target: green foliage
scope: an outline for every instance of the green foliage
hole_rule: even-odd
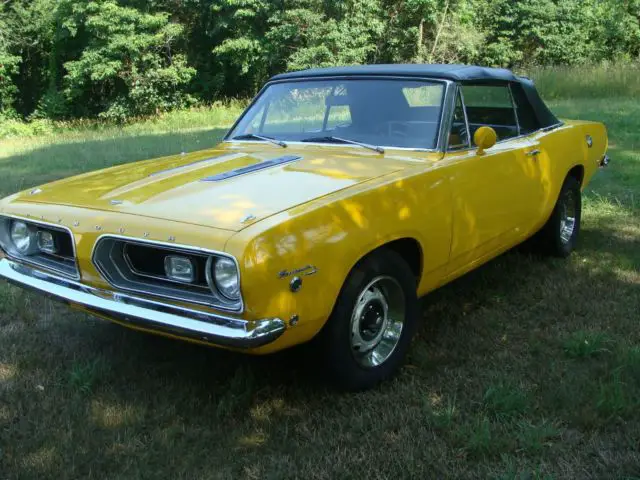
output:
[[[270,75],[287,70],[364,63],[472,63],[529,70],[542,66],[635,63],[640,55],[640,0],[442,0],[5,0],[0,3],[0,111],[4,117],[20,114],[23,118],[55,118],[99,117],[121,121],[197,103],[210,103],[222,97],[249,98]]]
[[[7,117],[13,116],[13,105],[18,89],[12,77],[17,73],[20,58],[9,54],[0,50],[0,120]]]
[[[0,4],[0,121],[8,117],[13,116],[15,97],[18,91],[13,77],[17,74],[20,57],[13,55],[8,51],[9,39],[7,34],[8,26],[3,15],[2,7]]]
[[[147,14],[133,8],[122,7],[112,0],[97,0],[83,5],[73,4],[74,17],[64,24],[73,36],[79,35],[81,26],[88,41],[80,59],[64,63],[68,73],[65,79],[65,94],[70,101],[78,106],[80,114],[97,114],[108,119],[123,120],[131,116],[147,115],[189,104],[190,98],[180,90],[188,84],[195,73],[194,69],[187,66],[185,56],[172,50],[174,44],[183,32],[182,26],[169,22],[168,13]]]

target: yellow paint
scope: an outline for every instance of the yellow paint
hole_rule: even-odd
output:
[[[32,196],[27,190],[0,201],[2,213],[36,218],[70,227],[74,234],[83,282],[96,287],[109,288],[89,260],[98,236],[109,233],[164,241],[174,236],[177,243],[228,252],[237,258],[241,267],[242,291],[246,307],[241,319],[299,316],[299,321],[272,344],[250,351],[257,354],[268,353],[310,340],[326,322],[349,270],[366,254],[391,241],[407,238],[416,240],[422,252],[418,293],[423,295],[519,243],[537,231],[548,219],[567,173],[578,164],[584,166],[584,185],[589,182],[608,146],[604,125],[586,122],[568,122],[560,128],[496,144],[478,155],[477,149],[449,153],[421,152],[388,149],[383,156],[358,147],[293,145],[286,149],[263,143],[222,143],[217,149],[115,167],[42,186],[42,192]],[[205,177],[287,154],[302,156],[301,160],[218,182],[200,181]],[[298,293],[290,293],[287,279],[278,278],[279,271],[294,269],[314,264],[318,273],[303,277],[303,287]],[[593,136],[593,149],[586,148],[586,134]],[[241,222],[249,213],[257,218],[251,222]],[[525,155],[534,148],[541,152],[535,157]]]

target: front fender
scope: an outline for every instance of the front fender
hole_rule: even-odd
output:
[[[423,278],[428,278],[428,273],[444,266],[448,262],[451,240],[451,196],[448,179],[436,168],[425,172],[415,172],[411,175],[394,174],[373,185],[361,185],[289,210],[251,226],[231,237],[224,249],[239,259],[243,282],[242,288],[248,315],[257,318],[274,311],[281,318],[290,320],[287,330],[275,343],[262,348],[266,353],[310,340],[321,329],[331,312],[344,282],[354,265],[367,254],[385,244],[401,238],[411,238],[417,240],[423,252]],[[302,280],[301,288],[294,293],[289,284],[295,276]],[[427,288],[423,282],[418,290]]]

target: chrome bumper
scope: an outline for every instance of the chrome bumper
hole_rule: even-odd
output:
[[[604,155],[600,161],[599,164],[600,167],[603,168],[608,166],[610,162],[610,159],[608,155]]]
[[[116,292],[94,288],[20,264],[5,258],[0,261],[0,277],[19,286],[37,291],[69,304],[78,305],[95,314],[108,317],[133,326],[223,346],[238,348],[255,348],[272,342],[284,332],[286,325],[283,320],[276,318],[250,321],[189,309]]]

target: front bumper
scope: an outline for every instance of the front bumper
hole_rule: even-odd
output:
[[[255,348],[268,344],[276,339],[284,332],[286,325],[282,319],[274,318],[249,321],[180,307],[112,291],[98,289],[26,266],[5,258],[0,261],[0,277],[21,287],[37,291],[68,304],[80,306],[92,313],[135,327],[221,346],[236,348]]]
[[[599,163],[599,167],[603,168],[608,166],[610,162],[610,160],[609,156],[605,154],[602,158]]]

